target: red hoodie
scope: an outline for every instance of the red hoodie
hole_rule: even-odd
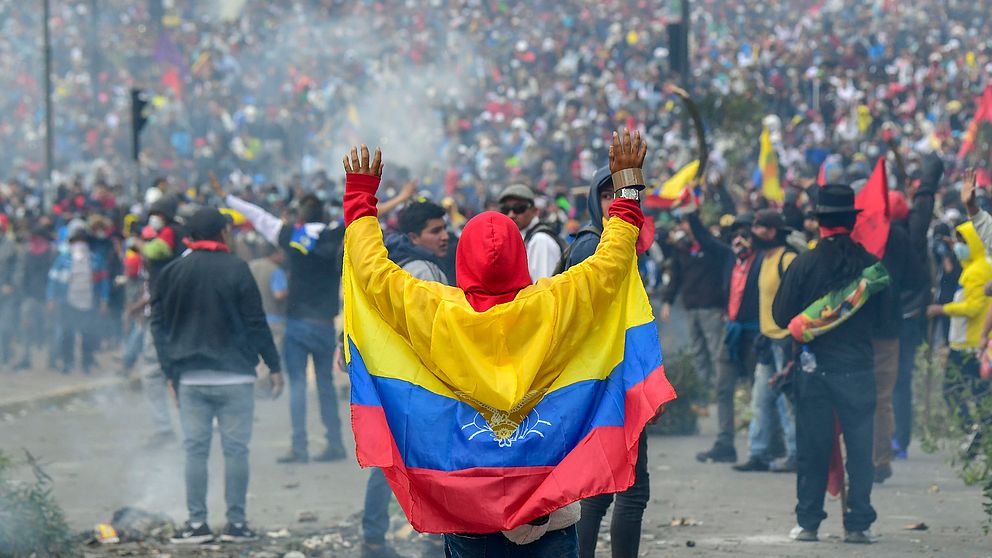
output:
[[[484,312],[496,305],[512,301],[520,290],[532,284],[528,269],[525,244],[518,228],[509,217],[497,212],[483,212],[467,222],[459,240],[456,255],[456,267],[457,287],[464,291],[468,302],[478,312]],[[366,216],[377,216],[375,193],[380,181],[380,177],[348,173],[346,179],[346,189],[343,201],[346,227],[357,219]],[[609,215],[618,217],[640,228],[645,219],[637,201],[617,197],[610,206]]]

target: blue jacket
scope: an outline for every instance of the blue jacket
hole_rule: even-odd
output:
[[[65,301],[67,296],[72,263],[72,256],[67,245],[63,245],[52,266],[48,276],[47,301]],[[105,303],[109,299],[110,291],[110,285],[109,272],[106,260],[100,253],[90,250],[94,292],[95,299]]]

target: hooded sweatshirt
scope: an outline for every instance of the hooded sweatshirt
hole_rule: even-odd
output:
[[[981,333],[984,318],[992,301],[984,292],[984,285],[992,280],[992,266],[986,256],[984,246],[972,222],[965,222],[957,227],[957,230],[965,240],[970,252],[969,257],[960,261],[963,269],[959,279],[960,287],[955,296],[955,301],[942,306],[946,315],[964,320],[963,324],[952,319],[950,344],[953,349],[960,350],[978,349],[982,344]],[[964,326],[964,336],[956,335],[962,325]]]
[[[599,242],[603,229],[603,218],[599,195],[599,189],[608,183],[612,188],[612,176],[609,167],[602,167],[596,173],[589,188],[587,205],[591,220],[580,230],[569,249],[565,264],[565,270],[585,260],[594,253]]]

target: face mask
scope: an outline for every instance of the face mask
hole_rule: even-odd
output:
[[[148,225],[157,231],[161,231],[165,226],[165,222],[164,218],[158,215],[153,215],[149,217]]]
[[[82,259],[86,255],[88,247],[85,242],[74,242],[70,244],[70,252],[73,258],[77,260]]]
[[[970,250],[966,243],[956,242],[954,245],[954,253],[959,262],[962,262],[970,258]]]

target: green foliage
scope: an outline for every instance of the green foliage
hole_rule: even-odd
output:
[[[667,404],[665,412],[658,422],[647,427],[648,434],[665,435],[691,435],[698,432],[698,417],[695,408],[706,403],[706,393],[705,384],[695,370],[693,357],[690,352],[683,350],[665,358],[665,369],[666,375],[678,395],[677,399]]]
[[[69,557],[79,556],[72,534],[65,520],[64,515],[51,493],[51,479],[32,455],[25,450],[25,459],[21,464],[0,451],[0,557]],[[34,478],[34,482],[20,482],[10,478],[10,473],[18,466],[28,467]]]
[[[987,420],[968,421],[957,409],[951,409],[947,403],[944,394],[945,385],[953,386],[952,391],[957,393],[971,417],[992,417],[992,392],[982,392],[983,383],[964,377],[960,367],[948,361],[945,351],[938,351],[931,356],[928,345],[922,345],[916,354],[916,371],[914,375],[914,429],[919,435],[920,444],[923,450],[929,453],[943,450],[949,454],[952,466],[958,469],[959,475],[968,486],[981,485],[984,499],[983,506],[986,515],[985,532],[992,530],[992,424]]]

